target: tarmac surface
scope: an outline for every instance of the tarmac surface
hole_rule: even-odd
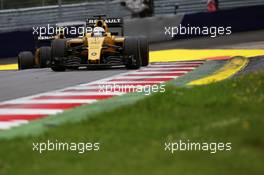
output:
[[[84,83],[87,83],[115,75],[129,71],[124,68],[119,69],[99,70],[68,71],[66,72],[54,72],[48,68],[46,69],[35,69],[19,71],[0,71],[0,102],[12,99],[36,94],[59,89]],[[229,36],[222,37],[216,38],[198,38],[181,40],[171,41],[160,43],[155,43],[150,45],[150,50],[178,49],[214,49],[218,48],[225,49],[235,48],[248,49],[264,49],[264,30],[262,31],[257,31],[240,33]],[[250,65],[248,66],[253,67],[247,71],[254,70],[264,70],[264,63],[263,59],[255,61],[254,59]],[[16,63],[16,58],[10,58],[8,59],[0,59],[0,64]]]
[[[237,76],[243,75],[251,73],[262,72],[264,71],[264,56],[261,56],[257,57],[251,58],[249,63],[246,68],[237,74]]]

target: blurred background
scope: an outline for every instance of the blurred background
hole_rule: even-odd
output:
[[[154,3],[154,5],[156,14],[160,14],[175,13],[176,11],[181,12],[194,12],[207,10],[205,4],[209,1],[207,0],[153,0],[125,0],[123,1],[136,4],[143,3],[149,3],[147,2]],[[90,2],[94,3],[99,2],[105,2],[105,6],[108,2],[116,2],[119,0],[0,0],[0,6],[1,10],[6,9],[15,9],[20,8],[35,7],[55,5],[62,5],[80,3],[85,3]],[[264,0],[219,0],[219,7],[222,9],[237,7],[244,6],[255,5],[259,5],[264,4]],[[176,9],[179,8],[178,10]]]
[[[216,11],[242,7],[247,7],[251,6],[264,5],[264,0],[187,0],[189,1],[183,0],[0,0],[0,32],[14,30],[19,30],[33,25],[52,24],[59,22],[63,22],[85,20],[88,16],[100,14],[105,14],[109,16],[116,16],[120,17],[131,18],[166,15],[169,14],[187,14],[201,12],[212,12]]]
[[[173,0],[0,0],[0,46],[2,49],[0,52],[0,57],[12,57],[16,55],[22,50],[32,50],[34,46],[32,35],[32,26],[40,26],[55,25],[59,23],[84,21],[89,17],[96,15],[100,15],[104,14],[110,17],[123,17],[125,22],[125,34],[131,36],[140,34],[146,35],[151,42],[161,42],[173,39],[182,39],[177,37],[166,37],[164,34],[164,27],[172,26],[187,25],[203,27],[208,26],[225,27],[232,26],[232,33],[264,29],[264,25],[263,21],[264,15],[264,0]],[[184,36],[187,37],[194,37],[192,36]]]

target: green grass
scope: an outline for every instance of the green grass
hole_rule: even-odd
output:
[[[263,174],[264,146],[263,130],[264,126],[264,73],[260,74],[253,74],[237,79],[209,85],[190,88],[182,88],[168,87],[165,94],[156,94],[139,101],[132,105],[128,105],[111,111],[95,115],[91,118],[75,124],[66,124],[51,129],[40,136],[27,138],[19,138],[7,141],[0,141],[0,174],[13,174],[41,175],[52,174],[77,175],[86,174],[119,175],[133,175],[138,174],[147,175],[198,174],[202,175],[221,174],[243,175],[254,174]],[[73,152],[45,152],[41,154],[32,151],[32,142],[45,142],[49,140],[55,141],[56,139],[63,142],[101,142],[100,151],[81,154]],[[172,154],[164,150],[164,142],[176,142],[180,140],[194,142],[232,142],[232,151],[220,151],[214,154],[204,151],[176,152]]]

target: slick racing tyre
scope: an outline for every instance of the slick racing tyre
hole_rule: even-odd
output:
[[[62,58],[65,57],[67,48],[66,49],[66,44],[67,40],[65,39],[55,39],[57,40],[53,40],[51,44],[51,69],[54,71],[64,71],[66,70],[64,66],[62,65],[61,64]]]
[[[46,68],[49,63],[50,63],[51,55],[51,48],[46,46],[42,47],[39,49],[39,51],[40,57],[39,55],[40,61],[39,60],[40,65],[40,68]]]
[[[149,45],[146,37],[139,37],[140,47],[140,54],[142,62],[142,66],[148,66],[149,62]]]
[[[23,51],[25,52],[20,52],[18,56],[18,66],[19,70],[28,69],[33,68],[34,66],[34,57],[32,53],[33,52],[27,51]]]
[[[51,44],[51,48],[52,58],[56,57],[61,58],[59,57],[64,57],[66,53],[67,48],[66,44],[67,40],[65,39],[55,39],[57,40],[53,40]]]
[[[131,38],[129,37],[125,39],[124,48],[124,55],[129,59],[126,62],[126,68],[129,69],[138,69],[140,68],[142,63],[141,62],[140,52],[139,47],[139,40],[136,38]]]

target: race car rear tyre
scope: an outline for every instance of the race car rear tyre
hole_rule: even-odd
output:
[[[149,62],[149,44],[146,37],[139,37],[140,47],[140,53],[142,62],[142,66],[148,66]]]
[[[46,68],[50,61],[51,57],[51,48],[46,46],[42,47],[41,47],[39,51],[40,53],[40,67],[42,68]]]
[[[67,40],[65,39],[55,39],[57,40],[53,40],[51,44],[51,68],[53,71],[60,72],[65,71],[66,69],[65,67],[61,65],[61,59],[66,56],[66,52],[67,48],[66,44]]]
[[[18,56],[18,66],[19,70],[28,69],[33,68],[34,66],[34,57],[32,53],[33,52],[27,51],[23,51],[25,52],[20,52]]]
[[[141,66],[141,60],[139,46],[139,40],[136,38],[131,38],[129,37],[125,39],[124,50],[124,55],[128,57],[128,59],[126,63],[126,68],[129,69],[139,69]]]

